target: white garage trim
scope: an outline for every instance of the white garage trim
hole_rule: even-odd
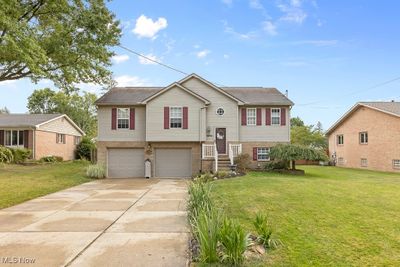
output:
[[[192,148],[155,148],[155,165],[154,169],[155,177],[160,178],[188,178],[192,176]]]
[[[112,178],[129,178],[144,177],[144,148],[109,148],[107,151],[107,170],[108,174],[107,177]]]

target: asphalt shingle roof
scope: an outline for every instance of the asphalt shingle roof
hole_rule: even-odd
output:
[[[45,122],[60,116],[63,114],[0,114],[0,127],[33,127],[37,125]]]
[[[254,105],[292,105],[295,104],[291,101],[283,94],[275,88],[251,87],[220,87],[224,91],[247,104]],[[165,87],[114,87],[95,102],[98,105],[111,105],[115,104],[122,105],[137,104],[154,94],[163,89]]]
[[[391,113],[400,116],[400,102],[360,102],[360,104],[372,107],[373,108],[379,109],[383,111]]]

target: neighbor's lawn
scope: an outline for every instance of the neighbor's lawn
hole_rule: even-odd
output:
[[[11,165],[0,165],[0,209],[7,207],[41,196],[89,181],[91,180],[85,177],[85,166],[88,164],[84,162],[66,162],[44,165],[33,166]]]
[[[385,173],[360,170],[313,166],[309,167],[299,167],[306,170],[306,176],[302,177],[265,173],[251,173],[244,177],[217,181],[213,183],[213,194],[219,207],[223,208],[226,215],[238,219],[248,231],[254,231],[252,221],[257,211],[262,211],[268,214],[275,231],[274,236],[282,241],[285,246],[269,252],[263,257],[261,262],[251,262],[250,265],[294,266],[400,266],[400,174]]]

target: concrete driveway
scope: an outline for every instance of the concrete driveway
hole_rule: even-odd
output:
[[[84,184],[23,203],[0,211],[0,265],[27,266],[186,266],[188,262],[188,246],[189,232],[186,217],[186,210],[187,185],[185,180],[105,179]]]

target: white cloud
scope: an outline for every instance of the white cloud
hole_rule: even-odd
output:
[[[307,14],[302,8],[302,1],[300,0],[291,0],[289,4],[287,4],[281,3],[276,6],[285,14],[279,20],[298,24],[302,24],[305,19],[306,19],[308,15]]]
[[[246,33],[241,33],[236,31],[231,27],[228,25],[227,21],[222,21],[223,25],[224,25],[224,29],[225,33],[226,33],[230,34],[239,39],[246,40],[254,39],[257,35],[255,31],[250,31]]]
[[[196,44],[193,46],[193,48],[198,49],[200,48],[200,45]]]
[[[276,35],[277,33],[276,25],[270,21],[264,21],[263,24],[263,30],[270,35]]]
[[[156,56],[155,55],[150,53],[151,54],[144,55],[148,58],[152,60],[145,59],[147,58],[145,58],[140,56],[138,56],[139,63],[145,65],[158,64],[156,63],[150,60],[156,61],[161,62],[161,59],[160,59]]]
[[[124,75],[119,76],[115,77],[115,81],[117,82],[117,86],[123,87],[126,86],[148,86],[149,84],[143,79],[136,76]]]
[[[200,51],[196,53],[196,56],[199,58],[205,58],[211,51],[206,49],[201,51]]]
[[[221,0],[222,3],[230,7],[232,6],[233,2],[233,0]]]
[[[225,59],[229,59],[230,57],[230,55],[226,54],[224,54],[223,57]]]
[[[291,0],[290,2],[291,6],[296,7],[300,7],[302,5],[302,1],[300,0]]]
[[[145,15],[141,15],[136,21],[136,24],[134,30],[133,28],[133,33],[134,33],[140,38],[149,38],[154,39],[157,37],[157,33],[161,30],[166,28],[168,24],[166,19],[162,17],[158,18],[155,22],[151,18],[147,18]]]
[[[123,54],[121,55],[115,55],[112,57],[112,61],[113,61],[117,64],[124,62],[128,60],[129,60],[129,55]]]
[[[259,0],[249,0],[249,4],[251,8],[256,9],[264,9],[263,5],[261,4]]]
[[[338,44],[338,40],[301,40],[303,41],[298,41],[291,43],[294,45],[306,45],[321,46],[319,47],[326,46],[334,46]]]

